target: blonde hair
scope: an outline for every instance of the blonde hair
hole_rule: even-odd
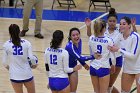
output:
[[[97,19],[94,24],[94,34],[97,38],[98,36],[98,35],[102,33],[103,29],[106,28],[106,22],[105,21],[101,19]]]

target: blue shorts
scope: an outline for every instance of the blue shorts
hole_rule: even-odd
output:
[[[122,67],[123,59],[123,57],[121,56],[117,57],[116,58],[116,67]],[[109,59],[110,65],[112,65],[112,63],[111,59]]]
[[[76,71],[72,71],[74,72],[68,73],[68,77],[69,76],[75,72]]]
[[[90,67],[90,75],[99,77],[103,77],[110,74],[110,69],[108,68],[100,68],[97,70],[91,66]]]
[[[53,78],[49,77],[49,83],[50,89],[56,91],[60,91],[64,89],[69,85],[69,81],[68,78]]]
[[[12,82],[17,83],[23,83],[28,82],[33,80],[33,77],[31,77],[31,78],[23,80],[18,80],[10,79]]]

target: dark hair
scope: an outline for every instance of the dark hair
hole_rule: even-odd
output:
[[[60,48],[59,47],[60,43],[61,44],[64,37],[63,32],[61,30],[57,30],[53,33],[53,37],[50,43],[50,47],[54,49]]]
[[[114,18],[118,19],[118,17],[116,13],[115,8],[110,8],[109,13],[107,17],[108,20],[110,17],[116,17]]]
[[[20,44],[20,40],[21,40],[19,36],[20,30],[19,26],[16,24],[12,24],[9,26],[9,30],[10,38],[11,39],[13,44],[17,46],[18,46],[22,45]]]
[[[129,24],[127,25],[131,24],[131,19],[129,17],[125,16],[120,19],[123,19]]]
[[[106,28],[106,21],[101,19],[97,19],[94,24],[94,34],[97,38],[99,34],[102,33],[103,29]]]
[[[71,39],[71,33],[75,30],[79,32],[80,35],[80,30],[78,28],[74,27],[75,28],[71,28],[69,32],[68,41],[72,40]]]

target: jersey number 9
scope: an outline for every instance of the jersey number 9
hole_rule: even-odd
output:
[[[97,53],[101,54],[102,52],[102,46],[101,45],[97,45]]]

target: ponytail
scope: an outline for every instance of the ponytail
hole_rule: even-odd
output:
[[[59,47],[61,44],[64,37],[63,32],[61,30],[57,30],[53,33],[53,37],[50,43],[50,47],[54,49],[60,48]]]
[[[20,30],[19,26],[16,24],[11,24],[9,27],[9,33],[11,37],[9,38],[11,39],[13,44],[16,46],[20,46],[21,44],[20,45],[20,40],[21,40],[19,36]]]

